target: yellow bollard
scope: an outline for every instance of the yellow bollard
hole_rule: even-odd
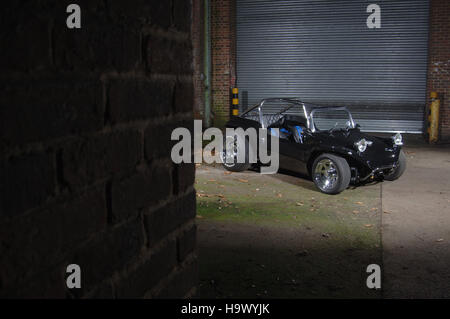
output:
[[[431,92],[430,96],[431,98],[431,102],[429,114],[428,118],[428,122],[429,126],[428,127],[429,143],[435,143],[438,141],[439,125],[439,120],[440,102],[437,92]]]
[[[234,116],[238,116],[239,114],[239,110],[238,103],[239,105],[238,92],[238,88],[232,88],[232,115]]]

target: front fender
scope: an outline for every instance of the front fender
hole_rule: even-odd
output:
[[[338,155],[346,159],[350,167],[354,167],[361,171],[371,171],[371,167],[370,167],[365,159],[357,150],[350,148],[341,146],[337,147],[333,145],[321,144],[320,147],[312,147],[308,161],[308,169],[310,172],[314,159],[321,154],[325,153],[329,153],[333,154]]]

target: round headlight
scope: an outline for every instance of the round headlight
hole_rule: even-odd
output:
[[[359,141],[355,143],[355,145],[359,152],[364,152],[366,150],[367,146],[369,146],[373,143],[370,141],[368,141],[363,138]]]
[[[398,134],[395,134],[392,138],[395,145],[403,145],[402,136],[400,133],[396,133]]]

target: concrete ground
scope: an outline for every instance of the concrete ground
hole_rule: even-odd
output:
[[[382,184],[382,205],[383,209],[382,228],[384,283],[383,294],[385,298],[450,298],[450,148],[442,146],[431,147],[425,144],[412,140],[405,148],[408,161],[407,169],[404,175],[397,181]]]
[[[403,177],[394,182],[385,182],[349,189],[336,196],[325,195],[317,191],[311,181],[297,176],[283,174],[261,175],[257,172],[229,173],[220,166],[197,166],[196,188],[198,195],[198,231],[200,270],[200,282],[199,297],[210,298],[377,298],[450,297],[450,213],[449,206],[450,148],[426,146],[418,140],[412,139],[405,148],[408,160],[408,167]],[[382,290],[371,290],[366,287],[366,266],[373,263],[381,265],[383,275]]]

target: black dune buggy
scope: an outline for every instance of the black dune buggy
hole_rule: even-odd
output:
[[[396,180],[402,175],[406,167],[406,157],[401,149],[402,143],[402,136],[398,133],[390,138],[381,138],[362,133],[346,107],[325,107],[303,102],[295,98],[269,98],[262,101],[239,116],[233,116],[225,127],[247,129],[252,127],[257,130],[261,128],[266,129],[266,134],[278,134],[279,142],[279,167],[283,169],[310,176],[318,189],[326,194],[338,194],[347,188],[350,183],[357,184],[377,180]],[[246,160],[242,163],[237,160],[237,155],[238,148],[233,145],[225,145],[222,155],[222,161],[225,168],[231,171],[242,171],[248,169],[253,164]],[[235,135],[233,139],[225,139],[226,143],[238,143]],[[247,153],[249,148],[244,148]]]

